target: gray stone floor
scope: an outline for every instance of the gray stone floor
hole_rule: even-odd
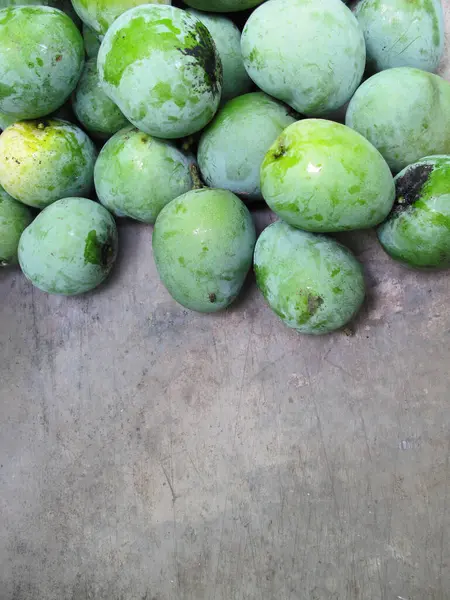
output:
[[[17,271],[0,271],[0,511],[0,600],[448,600],[450,596],[449,484],[450,420],[448,378],[450,351],[450,279],[447,274],[420,274],[397,267],[382,253],[372,233],[356,233],[345,239],[366,265],[369,299],[351,337],[341,333],[322,338],[302,337],[286,329],[266,307],[251,281],[241,301],[226,313],[207,317],[188,312],[174,303],[158,281],[151,254],[151,228],[124,222],[120,228],[122,250],[119,264],[110,282],[95,294],[73,299],[49,297],[32,288]]]

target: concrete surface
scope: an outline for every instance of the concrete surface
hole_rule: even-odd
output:
[[[371,232],[345,238],[366,266],[369,300],[350,337],[342,333],[322,338],[302,337],[286,329],[268,309],[250,281],[242,300],[224,315],[203,316],[187,312],[173,302],[158,281],[151,254],[151,228],[124,222],[120,229],[122,249],[120,262],[110,282],[96,293],[77,299],[50,297],[33,289],[16,270],[0,272],[0,439],[0,600],[445,600],[450,598],[449,482],[450,428],[448,373],[450,354],[449,274],[419,274],[401,268],[384,256]]]

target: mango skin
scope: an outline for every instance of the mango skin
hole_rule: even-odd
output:
[[[18,248],[20,237],[23,232],[30,224],[34,217],[30,209],[26,206],[16,201],[0,187],[0,267],[18,264]]]
[[[98,54],[103,37],[96,33],[95,31],[85,24],[83,24],[82,31],[83,38],[85,50],[88,58],[97,58]]]
[[[366,54],[363,33],[352,13],[341,0],[269,0],[252,13],[244,28],[241,41],[244,64],[250,76],[259,88],[268,94],[286,103],[299,112],[307,116],[320,116],[340,108],[349,100],[359,85],[365,68]]]
[[[147,223],[153,223],[164,206],[179,196],[191,190],[193,186],[193,182],[190,169],[193,160],[169,142],[154,138],[132,127],[127,127],[119,132],[108,141],[102,149],[95,166],[94,177],[97,194],[102,204],[117,216],[126,216]]]
[[[7,128],[0,136],[0,183],[11,196],[27,205],[41,209],[58,200],[70,196],[81,196],[89,194],[93,186],[93,173],[97,152],[91,140],[80,128],[65,121],[54,119],[18,122]]]
[[[151,135],[167,139],[186,137],[200,130],[212,119],[219,105],[222,87],[222,67],[213,39],[203,24],[183,10],[169,6],[145,5],[130,10],[117,19],[105,35],[98,56],[98,65],[101,83],[105,92],[117,105],[130,122],[139,129]]]
[[[108,29],[117,18],[125,12],[135,7],[146,4],[151,4],[170,5],[172,0],[72,0],[73,6],[82,21],[86,24],[99,35],[104,35]]]
[[[108,139],[119,130],[127,126],[129,122],[120,110],[104,92],[99,80],[97,65],[97,60],[95,58],[87,60],[82,74],[72,98],[72,104],[74,112],[77,118],[90,135],[96,138],[104,140]]]
[[[421,269],[441,269],[450,267],[450,156],[441,155],[426,157],[408,167],[398,174],[396,178],[397,194],[395,206],[388,220],[378,228],[378,238],[385,251],[394,259],[409,267]]]
[[[238,197],[228,191],[204,188],[188,192],[167,205],[160,213],[156,221],[153,234],[153,252],[157,270],[164,285],[175,300],[190,310],[207,313],[217,312],[229,306],[239,294],[251,265],[256,236],[253,221],[248,210]]]
[[[115,221],[108,211],[99,204],[85,198],[66,198],[56,202],[40,213],[29,227],[22,234],[19,245],[19,262],[23,272],[33,285],[48,293],[69,296],[81,294],[93,289],[105,280],[109,274],[117,255],[118,239]]]
[[[84,50],[82,36],[73,22],[67,15],[56,9],[44,6],[25,6],[0,9],[0,111],[19,118],[28,119],[38,118],[47,115],[62,106],[77,84],[84,64]],[[17,39],[21,40],[20,52],[17,52]]]
[[[395,197],[394,181],[389,167],[379,152],[365,138],[346,126],[326,120],[308,119],[297,122],[285,129],[267,153],[261,168],[261,186],[263,197],[271,209],[290,225],[312,232],[335,232],[373,227],[384,220],[392,208]]]
[[[345,118],[346,125],[357,131],[372,143],[381,153],[395,174],[422,157],[434,154],[450,154],[450,129],[443,124],[450,122],[450,83],[438,76],[421,70],[407,67],[400,67],[383,71],[371,77],[360,86],[349,104]]]
[[[256,201],[262,199],[260,184],[260,168],[265,155],[271,145],[285,128],[297,120],[289,108],[261,92],[257,92],[244,95],[229,101],[218,113],[212,122],[204,131],[200,139],[198,151],[198,162],[205,183],[209,186],[230,190],[247,201]]]
[[[444,18],[441,0],[423,0],[418,1],[404,0],[360,0],[355,9],[354,13],[364,33],[366,43],[368,63],[373,72],[396,67],[409,66],[432,72],[436,71],[444,50]]]
[[[195,17],[205,25],[210,33],[217,48],[222,65],[223,71],[223,84],[221,100],[222,104],[233,98],[249,92],[253,85],[252,81],[245,70],[241,50],[241,34],[237,26],[228,18],[222,15],[204,13],[189,8],[187,12]]]
[[[275,312],[288,327],[293,328],[301,333],[318,335],[332,332],[346,325],[358,312],[364,300],[365,294],[364,278],[361,266],[351,252],[333,239],[292,228],[286,223],[278,221],[265,229],[257,241],[254,258],[254,266],[257,284],[270,308]]]
[[[193,8],[205,11],[225,13],[228,12],[240,11],[255,7],[262,3],[265,0],[188,0],[184,3]]]

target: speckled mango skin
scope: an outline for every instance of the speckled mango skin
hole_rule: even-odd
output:
[[[81,294],[94,289],[106,279],[116,258],[118,243],[117,229],[113,218],[107,210],[99,204],[85,198],[66,198],[56,202],[40,213],[33,222],[22,234],[19,245],[19,262],[23,272],[33,285],[48,293],[69,296]]]
[[[262,162],[271,145],[288,125],[294,123],[296,119],[292,114],[292,110],[262,92],[256,92],[243,95],[226,103],[203,133],[200,139],[198,151],[198,163],[205,182],[211,187],[228,189],[247,201],[262,200],[260,185],[260,171]]]
[[[185,4],[193,8],[205,11],[216,12],[231,12],[244,10],[255,7],[262,3],[265,0],[186,0]]]
[[[0,267],[18,264],[18,248],[20,237],[25,228],[29,226],[33,219],[33,215],[30,209],[23,204],[16,201],[0,187]]]
[[[361,85],[348,106],[346,117],[346,125],[357,131],[369,140],[381,153],[395,174],[422,157],[434,154],[450,154],[450,129],[447,125],[450,121],[450,83],[438,76],[424,71],[407,67],[401,67],[383,71],[373,76]]]
[[[441,269],[450,267],[450,156],[441,156],[426,157],[408,167],[398,174],[396,178],[397,194],[395,206],[388,220],[378,228],[378,238],[384,249],[392,258],[410,267],[422,269]]]
[[[59,199],[71,196],[83,196],[89,194],[93,186],[93,174],[97,151],[88,136],[78,127],[62,120],[51,119],[49,120],[27,121],[19,122],[7,128],[0,136],[0,183],[11,196],[27,205],[42,209]]]
[[[150,4],[171,5],[171,0],[72,0],[73,5],[77,13],[84,23],[100,35],[104,35],[108,29],[117,18],[125,12],[135,7],[146,4]]]
[[[229,306],[239,294],[251,265],[256,236],[253,221],[248,210],[238,197],[228,191],[205,188],[188,192],[167,205],[159,214],[153,231],[153,252],[155,261],[161,280],[173,298],[188,309],[206,313],[216,312]]]
[[[83,23],[82,32],[84,43],[85,50],[88,58],[96,58],[98,54],[103,37],[96,33],[95,31],[85,24]]]
[[[82,125],[93,137],[104,140],[108,139],[119,130],[127,126],[129,122],[119,109],[105,93],[100,83],[98,75],[97,62],[95,58],[87,60],[84,69],[76,89],[73,95],[72,102],[74,113]]]
[[[396,67],[409,66],[433,72],[437,69],[444,50],[444,20],[441,0],[361,0],[356,6],[354,13],[364,33],[366,43],[368,63],[372,70],[379,71]]]
[[[172,143],[154,138],[132,127],[128,127],[119,132],[108,141],[102,149],[95,166],[94,176],[97,195],[104,206],[117,216],[126,216],[147,223],[153,223],[164,206],[179,196],[191,190],[193,186],[193,182],[190,169],[193,160],[181,152]]]
[[[245,25],[241,40],[241,46],[245,66],[250,76],[260,89],[274,97],[287,103],[297,111],[307,116],[320,116],[342,107],[351,97],[360,83],[365,67],[366,54],[363,34],[354,16],[341,0],[269,0],[254,11]]]
[[[74,22],[77,26],[81,26],[81,22],[74,9],[70,0],[0,0],[0,9],[5,8],[12,6],[21,6],[40,5],[49,6],[61,10],[67,14]]]
[[[373,227],[384,220],[392,208],[395,196],[394,180],[388,165],[379,152],[363,137],[351,129],[341,124],[325,120],[308,119],[297,122],[285,129],[267,153],[261,167],[261,186],[263,197],[271,209],[290,225],[312,232],[335,232]]]
[[[107,32],[101,46],[98,57],[100,80],[106,93],[118,106],[130,122],[142,131],[160,138],[171,139],[188,136],[202,129],[214,116],[220,101],[222,85],[222,66],[214,43],[207,29],[203,24],[183,10],[169,6],[146,5],[132,9],[117,19]]]
[[[82,36],[73,22],[67,15],[56,9],[44,6],[25,6],[0,9],[0,111],[25,119],[39,118],[52,112],[64,104],[76,85],[84,65],[84,50]],[[20,40],[20,53],[16,50]]]
[[[252,81],[248,75],[244,66],[241,50],[241,33],[235,24],[228,18],[222,15],[212,14],[208,14],[188,8],[187,12],[197,18],[206,26],[212,37],[217,48],[222,65],[223,71],[223,82],[221,102],[222,104],[231,99],[238,96],[249,92],[253,85]]]
[[[322,235],[317,235],[296,229],[283,222],[279,221],[266,228],[259,238],[255,248],[254,267],[258,286],[270,307],[288,327],[293,328],[301,333],[318,335],[332,332],[346,325],[356,314],[364,301],[365,293],[364,277],[361,266],[349,250],[334,240]]]

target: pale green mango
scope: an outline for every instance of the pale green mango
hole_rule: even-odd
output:
[[[436,70],[443,54],[445,37],[444,32],[444,18],[441,0],[361,0],[357,4],[354,13],[364,33],[367,50],[367,57],[370,68],[377,71],[396,67],[409,66],[432,72]]]
[[[73,22],[67,15],[56,9],[44,6],[25,6],[0,9],[0,111],[17,118],[30,119],[45,116],[62,106],[75,87],[81,74],[84,62],[84,50],[82,36]],[[21,45],[18,51],[18,39]]]
[[[436,154],[450,154],[450,87],[450,83],[438,76],[421,70],[407,67],[400,67],[383,71],[371,77],[361,85],[350,102],[346,116],[346,125],[357,131],[372,143],[381,153],[393,171],[397,172],[425,156]]]
[[[97,195],[104,206],[117,216],[126,216],[147,223],[154,223],[162,208],[171,201],[192,189],[193,181],[191,174],[192,159],[176,148],[172,143],[154,138],[132,127],[127,127],[119,132],[108,141],[102,149],[95,166],[94,176]]]
[[[87,61],[83,72],[72,98],[72,103],[74,112],[77,118],[90,135],[93,137],[105,140],[121,129],[127,126],[129,122],[110,98],[105,94],[99,80],[96,58]]]
[[[153,234],[153,253],[158,272],[164,285],[175,300],[187,308],[201,312],[216,312],[229,306],[239,294],[251,265],[256,236],[253,221],[248,210],[238,197],[228,191],[205,188],[191,191],[169,203],[160,213],[156,221]]]
[[[255,248],[254,267],[258,286],[270,307],[282,320],[287,326],[306,334],[325,334],[344,327],[356,314],[364,301],[365,293],[364,277],[361,266],[350,251],[333,239],[295,229],[280,220],[266,228],[259,238]]]
[[[365,68],[366,54],[363,33],[351,11],[341,0],[272,0],[263,4],[252,13],[244,28],[241,41],[244,64],[250,76],[260,89],[274,97],[287,103],[297,111],[308,116],[319,116],[338,109],[350,99],[360,83]]]
[[[212,122],[203,132],[199,142],[198,155],[199,166],[205,182],[211,187],[223,188],[234,192],[244,199],[250,201],[261,200],[260,175],[261,164],[267,151],[284,129],[297,119],[290,108],[261,92],[247,94],[229,101],[218,113]]]
[[[56,202],[40,213],[29,227],[22,234],[19,245],[19,262],[23,272],[33,285],[48,293],[68,296],[82,294],[95,288],[107,278],[116,259],[118,243],[117,231],[114,219],[106,209],[97,203],[85,198],[65,198]]]

